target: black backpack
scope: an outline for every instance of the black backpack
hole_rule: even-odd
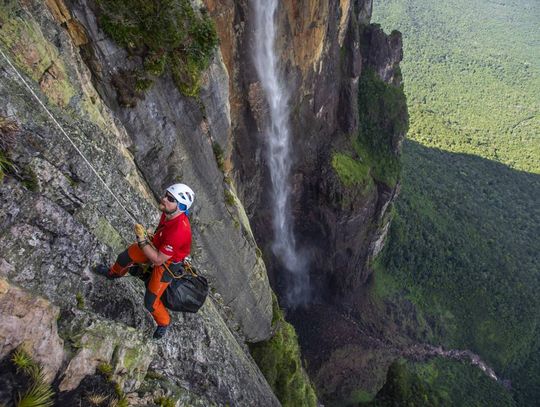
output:
[[[182,267],[182,274],[179,276],[173,275],[173,279],[165,291],[161,299],[165,307],[173,311],[195,313],[201,308],[205,301],[208,294],[208,282],[203,276],[199,275],[191,265],[186,265],[186,267]]]

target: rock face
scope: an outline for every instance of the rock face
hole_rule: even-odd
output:
[[[103,320],[97,320],[82,312],[71,322],[69,339],[72,345],[76,345],[78,349],[62,374],[63,378],[59,385],[60,392],[73,390],[79,386],[84,377],[94,374],[101,364],[112,365],[111,374],[126,392],[138,389],[144,380],[150,364],[156,355],[157,347],[154,343],[148,341],[144,333],[131,327],[127,328],[121,324]]]
[[[58,308],[42,298],[32,295],[17,287],[10,284],[4,279],[0,277],[0,309],[2,317],[0,321],[0,359],[2,359],[19,346],[26,348],[43,367],[48,379],[52,381],[62,363],[64,356],[63,340],[57,334],[56,320],[60,312]]]
[[[121,121],[130,138],[126,147],[132,154],[139,169],[156,197],[163,193],[164,187],[179,180],[194,187],[197,203],[193,210],[194,235],[196,244],[195,255],[200,263],[207,271],[224,297],[225,302],[232,308],[247,338],[253,341],[259,341],[268,337],[270,327],[268,322],[271,317],[271,299],[264,265],[258,261],[255,250],[255,242],[249,231],[238,225],[238,211],[243,211],[235,205],[227,207],[224,197],[226,188],[229,193],[234,193],[224,181],[224,176],[218,167],[213,152],[213,142],[226,147],[230,126],[228,76],[221,56],[217,53],[212,64],[205,74],[200,99],[183,97],[179,92],[169,92],[176,87],[170,77],[158,81],[134,107],[125,107],[118,104],[117,92],[110,85],[119,71],[137,63],[124,50],[117,47],[100,32],[94,15],[86,2],[75,3],[74,13],[94,39],[86,46],[87,62],[92,69],[93,79],[105,103],[110,106],[116,118]],[[246,285],[253,289],[244,290]]]
[[[234,195],[234,187],[225,183],[213,153],[213,141],[226,146],[230,123],[227,74],[218,51],[205,75],[199,101],[181,96],[167,77],[158,81],[134,110],[119,105],[112,82],[119,67],[130,62],[125,52],[105,37],[96,24],[92,5],[83,2],[11,2],[0,6],[0,46],[65,131],[61,131],[28,90],[5,59],[0,56],[0,117],[14,121],[19,131],[4,153],[11,163],[0,187],[0,261],[2,278],[48,300],[52,316],[60,310],[59,333],[66,346],[61,367],[57,357],[48,363],[60,379],[59,391],[73,390],[102,363],[111,363],[116,380],[127,393],[144,386],[148,368],[163,377],[178,392],[165,391],[183,405],[279,405],[243,342],[268,339],[272,315],[270,286],[240,201],[225,204],[225,189]],[[193,260],[210,280],[213,294],[198,315],[174,314],[170,334],[158,344],[149,340],[155,325],[143,306],[144,284],[131,276],[111,282],[90,272],[98,263],[110,263],[132,238],[132,217],[149,227],[157,223],[156,199],[168,184],[180,179],[196,190],[196,203],[191,218],[194,235]],[[23,330],[3,339],[3,354],[25,338]],[[115,194],[114,198],[68,139],[68,135]],[[9,323],[9,313],[2,312],[1,323]]]
[[[381,79],[399,87],[401,78],[393,74],[402,56],[399,34],[388,37],[379,29],[369,26],[372,1],[283,1],[277,11],[278,37],[277,50],[283,63],[283,74],[290,96],[290,123],[293,134],[292,210],[294,214],[296,236],[301,245],[312,254],[311,279],[317,288],[325,287],[325,300],[332,302],[334,298],[352,297],[370,275],[368,261],[380,249],[388,222],[380,223],[399,186],[380,183],[368,193],[355,193],[342,185],[331,164],[333,153],[351,149],[351,139],[358,131],[358,81],[363,69],[373,68]],[[279,291],[283,291],[279,260],[271,258],[270,246],[272,239],[269,177],[265,161],[262,118],[265,114],[264,99],[253,64],[253,49],[259,45],[253,41],[252,10],[249,2],[242,1],[230,4],[226,15],[219,11],[226,2],[208,1],[209,10],[219,22],[220,37],[227,39],[220,44],[223,54],[229,55],[227,66],[235,72],[230,76],[232,126],[233,130],[231,159],[240,197],[253,224],[255,235],[270,265],[270,278]],[[345,195],[349,203],[345,206],[338,203]],[[405,136],[396,133],[397,141]],[[400,155],[399,144],[394,153]]]

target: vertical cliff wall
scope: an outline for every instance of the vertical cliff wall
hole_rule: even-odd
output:
[[[171,396],[183,405],[279,405],[277,400],[250,356],[244,342],[269,338],[272,314],[270,289],[265,269],[242,206],[217,164],[214,143],[225,145],[230,130],[227,73],[218,50],[212,54],[209,68],[202,74],[199,97],[184,97],[169,74],[154,78],[152,87],[143,92],[130,79],[129,71],[139,69],[141,56],[116,44],[100,29],[97,3],[81,1],[66,3],[51,0],[46,2],[4,2],[0,7],[0,47],[33,90],[126,208],[140,222],[151,227],[157,221],[156,199],[170,183],[181,180],[194,188],[197,199],[190,217],[194,233],[193,259],[211,282],[212,296],[197,315],[174,314],[169,336],[158,344],[149,339],[154,323],[143,308],[144,283],[129,277],[111,282],[91,273],[95,264],[111,262],[122,248],[133,239],[131,217],[122,209],[2,56],[0,60],[0,105],[2,168],[0,228],[0,263],[2,315],[0,322],[19,329],[1,329],[1,357],[6,357],[15,347],[26,342],[33,349],[40,345],[22,328],[25,324],[17,307],[10,306],[19,290],[42,298],[58,315],[58,332],[64,345],[54,357],[62,362],[51,368],[62,396],[77,389],[93,377],[99,364],[111,364],[114,380],[140,404],[151,402],[158,394]],[[27,313],[39,315],[39,307],[28,307]],[[27,319],[38,325],[39,318]],[[155,376],[145,376],[149,368]]]
[[[298,330],[311,373],[322,391],[323,400],[338,399],[360,383],[366,388],[376,389],[383,381],[390,354],[368,363],[369,346],[360,338],[365,335],[354,327],[365,306],[365,288],[372,273],[370,262],[382,249],[391,219],[391,206],[399,191],[399,159],[402,141],[407,129],[407,110],[401,86],[399,63],[402,57],[400,32],[385,34],[378,26],[370,24],[372,0],[330,1],[301,0],[280,2],[276,23],[278,35],[276,51],[281,62],[282,76],[289,93],[290,123],[292,130],[292,209],[297,242],[309,258],[312,304],[304,309],[290,310],[288,315]],[[271,219],[272,213],[264,134],[268,111],[262,89],[255,71],[253,57],[259,44],[255,42],[251,2],[245,1],[212,0],[206,2],[220,33],[221,47],[230,76],[232,130],[229,145],[230,169],[238,185],[239,195],[252,222],[256,239],[263,250],[272,284],[284,299],[288,281],[280,260],[272,256],[271,245],[274,238]],[[341,335],[347,336],[342,340],[334,340]]]
[[[293,173],[291,177],[293,208],[297,238],[311,256],[311,276],[315,284],[315,293],[329,301],[356,292],[366,281],[370,273],[368,261],[380,248],[390,220],[384,216],[399,187],[398,183],[377,179],[372,170],[366,185],[346,185],[333,164],[336,153],[345,153],[358,161],[369,160],[354,149],[354,140],[359,130],[358,94],[359,78],[365,68],[372,67],[381,80],[399,86],[400,80],[394,72],[401,58],[401,38],[398,34],[388,37],[381,31],[369,27],[372,1],[348,1],[320,2],[307,0],[298,2],[280,2],[277,19],[278,31],[277,52],[282,63],[283,77],[290,95],[291,124],[293,131]],[[223,52],[230,75],[232,131],[230,141],[230,163],[243,202],[252,221],[257,241],[266,249],[273,240],[267,167],[265,160],[265,141],[261,132],[265,124],[267,110],[264,96],[253,65],[254,49],[259,45],[254,42],[253,11],[249,2],[207,1],[209,10],[217,22]],[[280,285],[284,278],[279,276],[279,260],[270,257],[270,250],[264,250],[271,267],[271,279],[281,292],[287,288]],[[396,140],[404,138],[404,129],[395,131]],[[398,141],[392,154],[398,156],[401,150]],[[406,109],[399,119],[406,121]]]

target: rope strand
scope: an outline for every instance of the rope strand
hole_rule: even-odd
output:
[[[103,184],[108,191],[113,197],[120,206],[126,213],[134,223],[138,223],[134,216],[132,215],[120,201],[96,170],[76,145],[68,135],[63,128],[28,84],[19,72],[14,66],[0,47],[0,52],[4,58],[14,71],[21,81],[31,93],[38,102],[46,112],[75,149],[88,165],[94,173]]]

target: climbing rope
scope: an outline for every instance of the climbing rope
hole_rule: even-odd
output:
[[[0,47],[0,52],[5,60],[11,67],[21,81],[31,93],[41,106],[46,112],[57,126],[65,137],[66,137],[75,149],[88,165],[103,184],[107,190],[113,197],[120,206],[135,223],[139,223],[130,212],[126,208],[120,201],[103,179],[84,155],[68,135],[63,128],[32,89],[2,50]]]

